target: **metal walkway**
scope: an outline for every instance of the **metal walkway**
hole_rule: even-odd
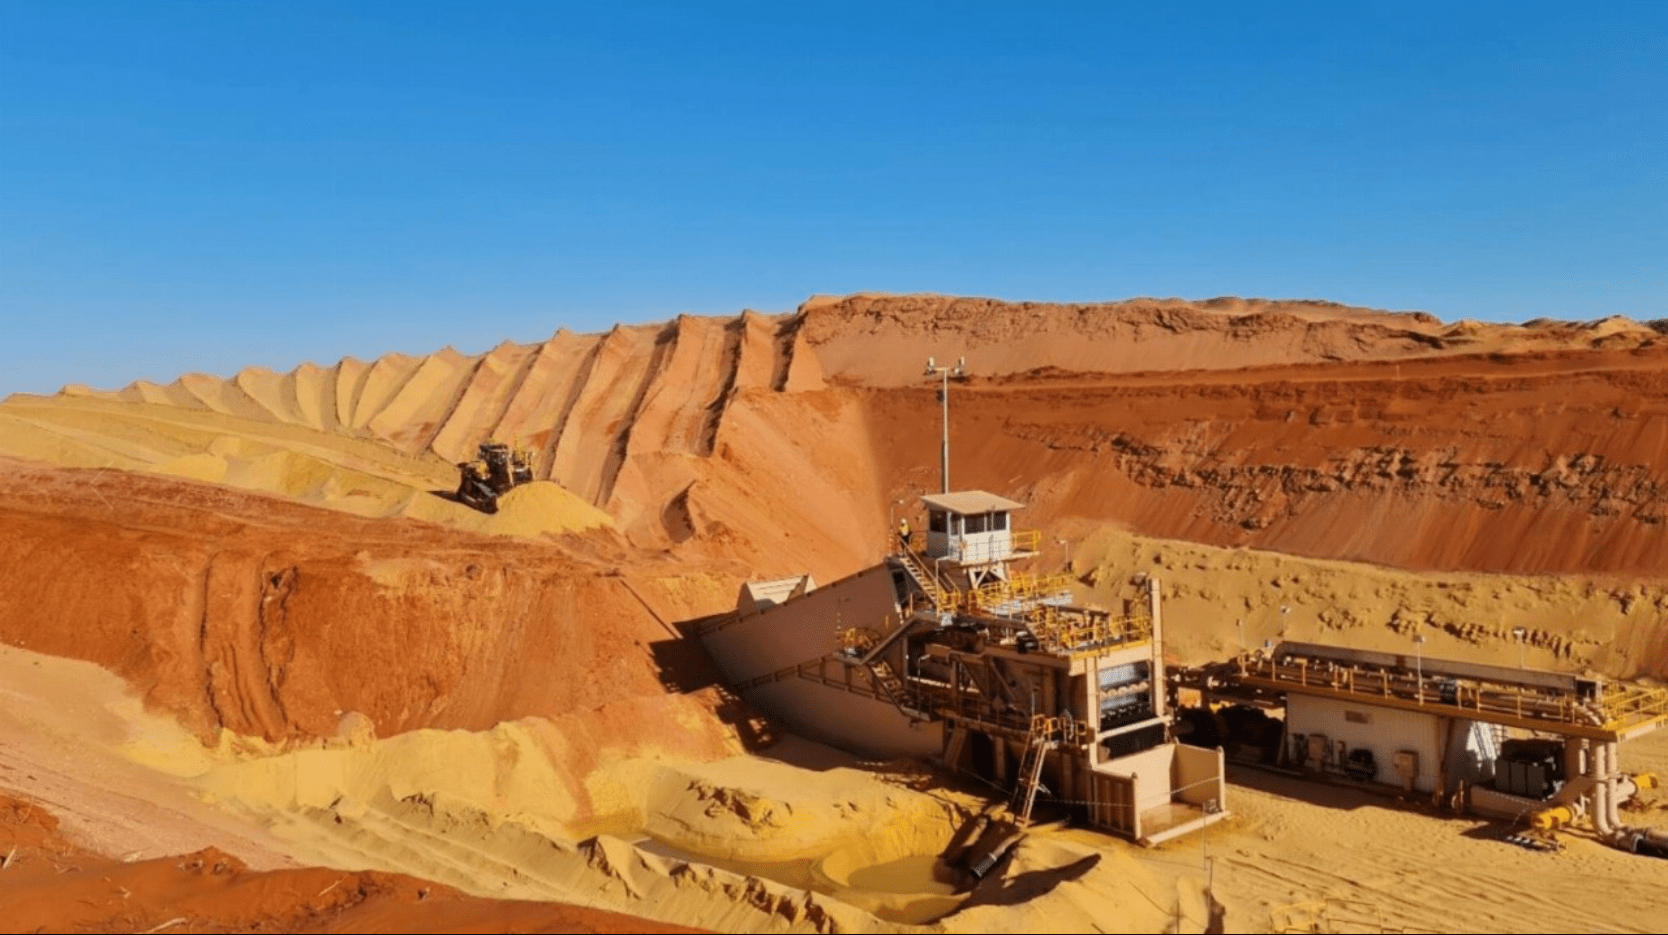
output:
[[[1613,742],[1651,731],[1668,722],[1668,690],[1538,671],[1425,659],[1306,644],[1283,643],[1269,655],[1244,656],[1211,673],[1226,684],[1265,693],[1298,693],[1498,724],[1530,730]]]

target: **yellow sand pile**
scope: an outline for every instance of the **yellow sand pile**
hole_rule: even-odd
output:
[[[612,526],[611,517],[552,482],[538,482],[515,489],[500,500],[499,514],[489,516],[436,495],[456,488],[457,468],[433,454],[407,454],[381,441],[281,422],[253,420],[218,411],[74,396],[40,398],[19,396],[0,403],[0,455],[41,460],[72,466],[147,471],[286,497],[367,517],[404,516],[483,533],[527,538]]]
[[[1187,663],[1207,661],[1283,639],[1329,643],[1390,652],[1412,652],[1414,635],[1426,636],[1425,655],[1515,666],[1521,646],[1513,630],[1523,628],[1522,660],[1527,666],[1565,670],[1589,669],[1615,677],[1668,677],[1668,649],[1659,636],[1660,622],[1668,611],[1668,582],[1626,578],[1406,572],[1367,564],[1299,558],[1277,553],[1215,547],[1136,536],[1116,527],[1096,527],[1084,533],[1072,552],[1073,569],[1087,584],[1078,595],[1089,602],[1112,606],[1133,574],[1156,576],[1163,585],[1166,650]]]
[[[414,495],[399,509],[399,515],[489,534],[531,538],[613,526],[608,515],[554,482],[537,481],[511,489],[498,500],[498,513],[487,514],[458,503],[427,494]]]
[[[566,773],[577,759],[559,723],[530,718],[482,732],[427,731],[218,765],[194,781],[208,796],[263,822],[303,861],[339,867],[376,867],[437,880],[482,896],[572,901],[715,930],[893,931],[943,916],[945,931],[1076,929],[1094,922],[1107,931],[1148,931],[1164,924],[1175,901],[1171,882],[1159,882],[1124,854],[1100,854],[1079,842],[1040,836],[1020,848],[1009,878],[1035,888],[1027,893],[1003,883],[973,899],[949,892],[925,871],[981,802],[958,793],[914,791],[875,773],[849,768],[810,770],[744,755],[707,763],[633,755],[606,761],[584,778],[584,799],[604,812],[582,819]]]
[[[405,474],[388,477],[350,466],[326,453],[294,449],[233,435],[218,435],[207,445],[208,449],[140,467],[159,473],[279,495],[366,516],[386,515],[392,511],[391,505],[411,496],[412,486],[430,483],[428,476]]]
[[[207,751],[178,726],[146,714],[119,679],[90,665],[0,647],[0,683],[15,704],[0,706],[0,746],[18,769],[0,771],[0,790],[19,790],[67,816],[66,823],[112,853],[181,853],[213,843],[254,859],[272,845],[301,863],[410,872],[479,894],[569,901],[722,931],[908,931],[952,905],[933,931],[1204,931],[1212,923],[1205,882],[1226,909],[1225,931],[1265,931],[1297,911],[1343,913],[1398,930],[1650,929],[1658,916],[1668,863],[1646,860],[1570,834],[1564,854],[1528,856],[1461,820],[1349,789],[1251,772],[1229,791],[1234,816],[1204,833],[1147,850],[1085,830],[1034,830],[1003,874],[962,901],[911,881],[974,803],[944,789],[914,790],[900,776],[849,768],[804,768],[742,755],[701,763],[648,749],[617,752],[593,767],[574,753],[597,746],[565,720],[526,719],[483,732],[418,731],[379,741],[362,718],[346,717],[340,740],[286,753],[240,737]],[[1668,771],[1668,730],[1623,746],[1623,769]],[[1661,826],[1668,811],[1631,812],[1629,822]],[[775,749],[798,763],[811,759],[790,743]],[[601,818],[577,820],[586,798]],[[230,809],[218,812],[186,790]]]

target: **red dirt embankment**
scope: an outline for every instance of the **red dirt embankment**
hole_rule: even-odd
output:
[[[549,932],[614,933],[699,931],[600,910],[554,903],[483,899],[401,874],[341,871],[318,868],[255,872],[232,856],[212,848],[189,854],[132,862],[114,860],[83,849],[60,832],[56,817],[36,804],[0,794],[0,928],[11,931],[319,932]]]
[[[632,705],[703,707],[705,697],[668,695],[663,681],[668,660],[689,670],[700,657],[682,657],[673,632],[644,601],[676,619],[714,601],[702,578],[667,589],[652,566],[638,581],[607,571],[622,548],[608,533],[566,538],[567,549],[469,534],[408,520],[368,520],[239,491],[119,471],[65,471],[8,464],[0,483],[0,641],[40,652],[92,661],[128,679],[151,706],[169,711],[206,739],[219,728],[270,739],[333,736],[346,712],[366,714],[382,736],[422,727],[481,729],[527,715],[584,717],[598,735],[710,755],[723,746],[717,721],[706,735],[663,724]]]
[[[972,381],[951,391],[955,484],[1003,490],[1035,505],[1023,521],[1045,527],[1073,518],[1122,523],[1143,535],[1368,562],[1415,570],[1668,575],[1668,479],[1660,455],[1668,446],[1668,348],[1249,370],[1225,374],[1157,374],[1122,377],[1046,374]],[[869,392],[879,462],[890,476],[929,490],[936,481],[936,440],[907,430],[936,419],[936,404],[927,393]]]
[[[1064,518],[1120,523],[1143,535],[1371,562],[1415,570],[1668,575],[1668,477],[1659,460],[1668,440],[1668,341],[1657,327],[1614,318],[1589,323],[1447,324],[1422,313],[1391,313],[1318,302],[1134,300],[1100,305],[1053,305],[931,296],[856,296],[807,302],[797,333],[832,382],[862,392],[876,466],[890,500],[937,488],[937,400],[921,366],[930,354],[942,365],[965,355],[969,377],[952,387],[953,486],[1000,490],[1034,505],[1022,521],[1047,527]]]

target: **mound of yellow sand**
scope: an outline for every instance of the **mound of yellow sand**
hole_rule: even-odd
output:
[[[1469,573],[1412,573],[1368,564],[1306,558],[1250,549],[1231,549],[1137,536],[1115,526],[1084,527],[1072,554],[1072,566],[1081,583],[1079,599],[1114,607],[1127,580],[1137,574],[1156,576],[1163,585],[1166,650],[1180,660],[1193,664],[1260,647],[1265,640],[1316,641],[1387,652],[1410,652],[1416,635],[1429,638],[1424,651],[1432,656],[1501,665],[1518,664],[1560,670],[1591,670],[1619,678],[1661,677],[1668,668],[1668,651],[1659,634],[1668,599],[1660,580],[1597,575],[1524,576]]]
[[[613,523],[608,515],[554,482],[537,481],[513,489],[500,498],[497,514],[485,514],[458,503],[425,493],[413,495],[399,511],[399,515],[489,534],[529,538],[612,527]]]
[[[369,517],[403,516],[483,533],[530,538],[614,525],[611,517],[554,482],[540,481],[514,490],[501,499],[499,513],[489,516],[434,494],[457,485],[456,467],[431,453],[408,454],[375,440],[279,422],[258,422],[217,411],[134,404],[71,395],[57,398],[17,397],[0,406],[0,454],[84,467],[145,471],[283,496],[319,506]]]

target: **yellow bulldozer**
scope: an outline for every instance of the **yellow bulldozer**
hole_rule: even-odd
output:
[[[489,440],[479,444],[477,459],[458,463],[460,475],[459,485],[455,496],[458,501],[486,513],[497,513],[497,498],[517,486],[533,481],[531,452],[500,442]]]

